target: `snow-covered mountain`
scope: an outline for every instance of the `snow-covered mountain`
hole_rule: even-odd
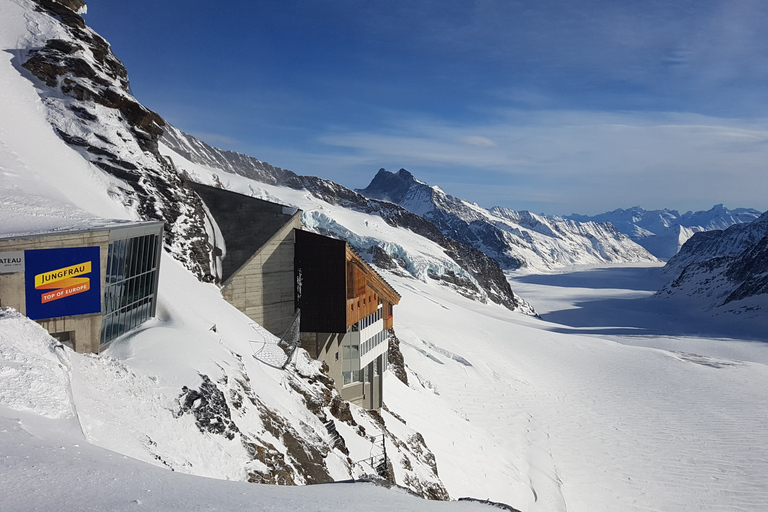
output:
[[[480,250],[446,235],[427,219],[393,203],[369,198],[331,181],[312,176],[300,176],[291,171],[272,166],[253,157],[229,151],[221,151],[167,124],[160,140],[163,155],[174,163],[180,173],[197,182],[226,188],[244,194],[290,204],[303,210],[303,222],[308,229],[346,240],[361,254],[379,267],[422,279],[433,279],[481,302],[488,300],[528,314],[535,314],[533,308],[511,290],[499,264]],[[356,229],[353,221],[347,222],[340,219],[354,212],[368,218]],[[369,225],[394,228],[389,234],[376,234],[368,229]]]
[[[712,230],[725,229],[734,224],[750,222],[759,217],[761,212],[747,208],[739,208],[732,210],[719,204],[706,211],[691,211],[681,214],[675,210],[646,210],[638,206],[628,209],[620,209],[592,216],[573,214],[564,218],[581,222],[592,222],[611,223],[620,231],[645,248],[655,256],[663,260],[667,260],[676,254],[682,246],[694,233]]]
[[[113,344],[99,356],[75,354],[14,310],[0,309],[0,479],[3,491],[2,509],[17,512],[36,510],[268,510],[370,511],[499,510],[477,503],[441,503],[415,499],[402,490],[356,484],[314,485],[297,488],[259,485],[252,482],[309,483],[359,477],[384,436],[396,482],[425,497],[474,496],[509,503],[526,512],[763,510],[768,498],[768,351],[765,343],[696,336],[697,323],[678,320],[674,307],[650,299],[660,264],[613,266],[577,273],[519,274],[516,278],[557,322],[519,314],[489,299],[494,285],[479,280],[487,272],[467,267],[487,261],[474,250],[448,239],[433,224],[399,207],[371,200],[318,178],[250,179],[241,170],[249,166],[269,177],[269,166],[240,154],[219,162],[195,160],[193,138],[167,142],[173,129],[163,124],[164,138],[131,116],[141,105],[108,76],[115,60],[82,21],[80,0],[0,0],[0,234],[97,225],[104,218],[163,218],[170,228],[162,263],[157,318]],[[286,372],[269,367],[252,357],[253,347],[273,344],[276,340],[223,300],[208,271],[208,249],[192,193],[182,187],[188,178],[303,208],[308,227],[350,238],[403,296],[395,318],[404,361],[400,377],[385,371],[386,406],[378,415],[345,405],[329,387],[318,364],[299,351]],[[50,57],[33,73],[21,66],[36,50]],[[347,454],[325,425],[331,419],[344,440]],[[106,71],[89,80],[89,67]],[[144,113],[159,127],[163,119]],[[754,336],[765,342],[764,328]]]
[[[675,278],[657,293],[661,297],[675,297],[694,300],[707,309],[752,315],[756,314],[763,315],[768,307],[768,211],[752,222],[734,225],[724,230],[714,230],[696,233],[686,242],[680,250],[666,265],[664,273]]]
[[[538,215],[525,211],[517,211],[496,207],[487,210],[475,204],[447,194],[438,187],[429,185],[415,178],[409,171],[402,169],[395,173],[380,169],[367,188],[357,191],[369,197],[393,202],[433,222],[445,235],[481,250],[509,269],[528,267],[536,269],[550,269],[567,265],[651,261],[657,259],[607,223],[579,222]]]

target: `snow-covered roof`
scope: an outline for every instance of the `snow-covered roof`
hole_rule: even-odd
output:
[[[9,240],[35,238],[48,236],[63,235],[71,235],[81,233],[122,230],[140,228],[155,228],[165,224],[161,221],[135,221],[119,219],[91,219],[87,222],[79,222],[66,224],[59,226],[46,226],[40,227],[33,225],[9,226],[4,226],[9,230],[0,231],[0,240]]]

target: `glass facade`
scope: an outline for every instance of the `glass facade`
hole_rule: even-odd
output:
[[[101,345],[108,343],[154,316],[156,307],[156,295],[159,261],[160,237],[156,234],[140,236],[112,241],[109,246],[106,268],[106,276],[102,314]]]

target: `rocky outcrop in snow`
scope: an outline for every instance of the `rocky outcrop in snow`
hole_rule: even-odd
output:
[[[753,222],[734,225],[724,230],[715,230],[697,233],[691,237],[665,267],[665,272],[675,278],[657,293],[661,297],[680,297],[700,300],[706,309],[716,308],[738,313],[755,312],[768,306],[768,211]]]
[[[142,218],[165,221],[165,243],[179,260],[202,280],[211,280],[202,203],[198,196],[182,186],[182,179],[171,164],[158,153],[158,138],[162,133],[165,122],[159,115],[143,106],[130,94],[127,71],[105,40],[88,27],[78,12],[85,4],[80,0],[37,0],[29,3],[43,16],[50,29],[44,34],[31,27],[27,49],[23,52],[21,65],[37,79],[49,121],[60,137],[90,162],[116,178],[111,194]],[[39,23],[31,18],[30,24]]]
[[[418,180],[404,168],[393,174],[381,168],[368,187],[358,191],[366,196],[396,203],[434,223],[445,235],[480,250],[509,269],[524,267],[547,269],[570,264],[593,264],[615,262],[656,261],[653,256],[608,224],[589,222],[583,223],[538,215],[525,211],[520,212],[496,207],[489,210],[447,194],[438,187],[432,187]]]
[[[591,221],[612,224],[620,231],[645,248],[656,257],[667,260],[676,254],[687,240],[696,232],[727,229],[730,225],[751,222],[760,216],[760,212],[754,209],[742,208],[731,210],[720,204],[707,211],[688,212],[681,214],[677,211],[666,209],[649,211],[638,206],[628,209],[620,209],[593,216],[579,215],[575,214],[565,217],[568,219],[583,222]]]

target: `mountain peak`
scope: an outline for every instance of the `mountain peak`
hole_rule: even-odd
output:
[[[417,181],[412,173],[411,173],[407,170],[403,168],[402,168],[395,174],[399,177],[404,180],[408,180]]]
[[[415,186],[428,186],[415,178],[412,173],[403,168],[395,173],[390,172],[381,167],[366,189],[356,189],[356,191],[368,197],[376,198],[396,203],[400,203],[408,193],[411,188]]]

